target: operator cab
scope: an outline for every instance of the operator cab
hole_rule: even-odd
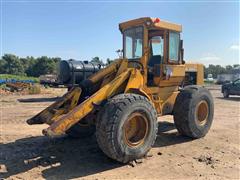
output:
[[[158,86],[166,84],[167,80],[171,80],[174,76],[174,66],[178,65],[179,70],[179,65],[184,64],[183,55],[182,40],[180,40],[180,34],[182,30],[181,24],[179,25],[163,21],[158,18],[152,18],[146,17],[125,22],[120,24],[119,27],[123,35],[123,58],[129,59],[129,62],[139,62],[145,67],[146,72],[146,81],[148,86]],[[182,73],[179,73],[184,76],[182,67]]]
[[[123,35],[123,57],[128,59],[131,60],[138,59],[138,60],[142,57],[143,53],[143,37],[144,39],[143,32],[143,26],[138,26],[136,27],[132,27],[124,30]]]

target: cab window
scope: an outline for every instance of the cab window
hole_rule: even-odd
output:
[[[151,41],[152,52],[152,56],[156,56],[158,55],[163,56],[163,46],[164,42],[162,41],[164,41],[162,37],[160,36],[155,36],[151,38],[150,43]]]
[[[154,36],[150,37],[149,43],[150,47],[150,58],[148,64],[150,67],[154,67],[155,64],[161,64],[163,62],[164,46],[164,41],[163,36],[157,35],[158,36]]]
[[[170,32],[169,35],[169,61],[172,62],[178,62],[179,58],[179,49],[180,37],[179,33],[174,32]]]
[[[143,53],[143,27],[139,26],[141,27],[135,27],[128,29],[123,32],[124,40],[124,57],[130,59],[132,59],[141,58]]]

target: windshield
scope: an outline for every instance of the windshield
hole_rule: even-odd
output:
[[[136,27],[128,29],[123,32],[124,40],[124,58],[133,59],[139,58],[142,57],[143,47],[143,27]]]

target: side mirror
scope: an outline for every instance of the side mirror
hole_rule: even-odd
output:
[[[123,56],[123,50],[119,49],[115,52],[118,53],[119,58],[122,58]]]

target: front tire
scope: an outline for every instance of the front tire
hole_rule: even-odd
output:
[[[212,95],[210,93],[206,88],[198,86],[187,86],[179,93],[176,99],[174,107],[174,119],[175,125],[177,129],[180,134],[188,136],[192,138],[200,138],[206,135],[208,132],[211,126],[213,119],[214,111],[214,107]]]
[[[111,158],[124,163],[143,157],[151,148],[155,141],[157,133],[157,114],[155,109],[151,103],[144,97],[140,95],[132,94],[120,94],[109,100],[105,105],[99,115],[97,120],[96,131],[96,135],[99,146],[106,155]]]

